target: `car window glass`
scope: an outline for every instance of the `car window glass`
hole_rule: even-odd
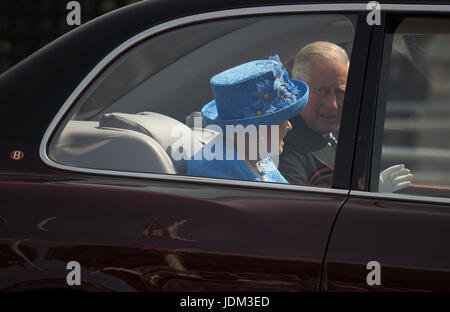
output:
[[[78,98],[52,137],[48,149],[48,156],[56,162],[73,167],[131,172],[186,175],[331,187],[335,152],[353,40],[356,17],[332,14],[270,16],[219,20],[199,23],[170,30],[151,37],[135,45],[109,64]],[[226,93],[220,95],[221,83],[214,85],[211,77],[254,60],[263,60],[276,65],[271,78],[270,85],[262,87],[255,77],[255,84],[242,89],[235,81]],[[243,126],[245,131],[234,129],[233,142],[238,142],[241,136],[245,148],[258,151],[254,160],[235,143],[230,154],[227,147],[230,137],[224,137],[220,123],[224,120],[226,125]],[[205,150],[216,160],[223,145],[225,160],[205,171],[196,171],[194,167],[205,168],[211,163],[193,163],[196,154],[205,155]],[[241,77],[262,68],[259,62],[254,69],[242,65],[236,70]],[[207,122],[208,114],[217,114],[217,123]],[[298,56],[300,50],[306,47],[310,50],[303,58]],[[248,125],[256,126],[253,137],[253,128],[246,133]],[[258,94],[250,92],[254,87]],[[213,106],[206,108],[214,100]],[[231,163],[226,153],[231,155]]]
[[[392,20],[388,29],[391,29],[386,36],[384,50],[376,126],[371,179],[371,191],[392,192],[429,196],[450,197],[450,57],[448,53],[450,46],[450,19],[436,18],[407,18],[403,20]],[[389,186],[382,189],[380,175]],[[394,168],[386,175],[388,168]],[[399,167],[395,165],[404,165],[404,169]]]

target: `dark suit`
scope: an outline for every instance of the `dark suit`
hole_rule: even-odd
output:
[[[327,187],[331,187],[335,156],[335,143],[312,130],[298,114],[290,120],[293,128],[286,136],[284,140],[284,152],[280,155],[279,170],[282,174],[291,184],[304,185],[310,185]]]

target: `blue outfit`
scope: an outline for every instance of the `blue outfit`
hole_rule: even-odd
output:
[[[187,175],[221,178],[255,181],[260,181],[282,183],[288,183],[288,182],[279,171],[270,157],[258,162],[259,167],[265,169],[264,171],[260,171],[259,174],[266,179],[263,180],[252,172],[244,160],[239,160],[237,157],[237,152],[234,148],[233,160],[227,160],[226,157],[225,143],[222,150],[223,150],[222,160],[218,159],[208,160],[204,158],[204,149],[207,148],[214,153],[215,151],[215,146],[210,146],[218,143],[217,139],[214,139],[197,152],[187,163]],[[195,160],[195,158],[200,159],[201,156],[201,160]]]
[[[258,60],[245,63],[224,71],[212,77],[210,82],[215,98],[201,109],[203,121],[206,125],[215,125],[223,133],[234,131],[244,131],[244,127],[251,125],[258,127],[262,125],[276,125],[298,114],[307,105],[309,93],[308,85],[301,81],[289,79],[287,71],[283,66],[279,57],[275,55],[267,60]],[[267,158],[258,162],[255,172],[249,167],[245,161],[237,157],[237,152],[234,147],[229,148],[229,157],[226,157],[225,141],[223,135],[218,135],[215,139],[208,143],[187,162],[187,175],[257,181],[288,183],[276,167],[271,158]],[[222,147],[222,153],[218,150],[216,156],[215,147]],[[238,130],[234,126],[242,126]],[[233,129],[228,130],[229,126],[233,126]]]

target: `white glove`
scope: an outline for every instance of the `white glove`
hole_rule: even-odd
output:
[[[394,165],[382,171],[379,177],[379,183],[378,192],[383,193],[392,193],[398,190],[405,188],[411,184],[411,178],[414,176],[409,172],[411,171],[402,164],[398,165]]]

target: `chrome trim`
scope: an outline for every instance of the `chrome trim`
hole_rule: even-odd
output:
[[[110,64],[115,57],[127,49],[150,36],[172,28],[196,22],[226,17],[233,17],[251,15],[279,13],[305,12],[362,11],[367,10],[367,3],[345,3],[341,4],[316,4],[294,5],[272,6],[238,9],[225,10],[207,13],[198,14],[177,19],[154,26],[134,36],[121,44],[112,51],[95,66],[75,89],[62,106],[51,122],[44,135],[40,145],[39,152],[40,156],[44,163],[52,167],[64,170],[78,172],[120,176],[151,178],[167,180],[173,180],[231,185],[239,185],[276,188],[281,189],[301,190],[313,192],[343,194],[347,194],[349,190],[343,190],[287,185],[277,185],[254,182],[242,181],[225,181],[208,178],[197,178],[181,176],[173,176],[157,174],[152,174],[121,172],[108,170],[90,169],[73,167],[60,164],[50,159],[47,154],[47,144],[58,123],[74,102],[87,86],[106,66]],[[450,5],[392,5],[381,5],[382,10],[391,10],[426,11],[433,7],[438,11],[450,11]]]
[[[393,200],[406,201],[423,202],[440,204],[444,203],[445,204],[450,204],[450,198],[433,197],[429,196],[411,195],[404,194],[388,193],[378,193],[361,191],[357,191],[351,190],[350,192],[350,196],[369,198]]]
[[[154,180],[189,182],[194,183],[208,184],[213,186],[216,185],[237,186],[242,187],[253,187],[265,189],[308,192],[344,195],[348,195],[350,191],[341,189],[322,188],[278,183],[236,180],[204,177],[187,176],[171,174],[146,173],[134,172],[128,172],[108,170],[98,169],[92,169],[75,167],[58,164],[58,169],[73,171],[83,173],[124,177],[129,178],[146,178]]]

